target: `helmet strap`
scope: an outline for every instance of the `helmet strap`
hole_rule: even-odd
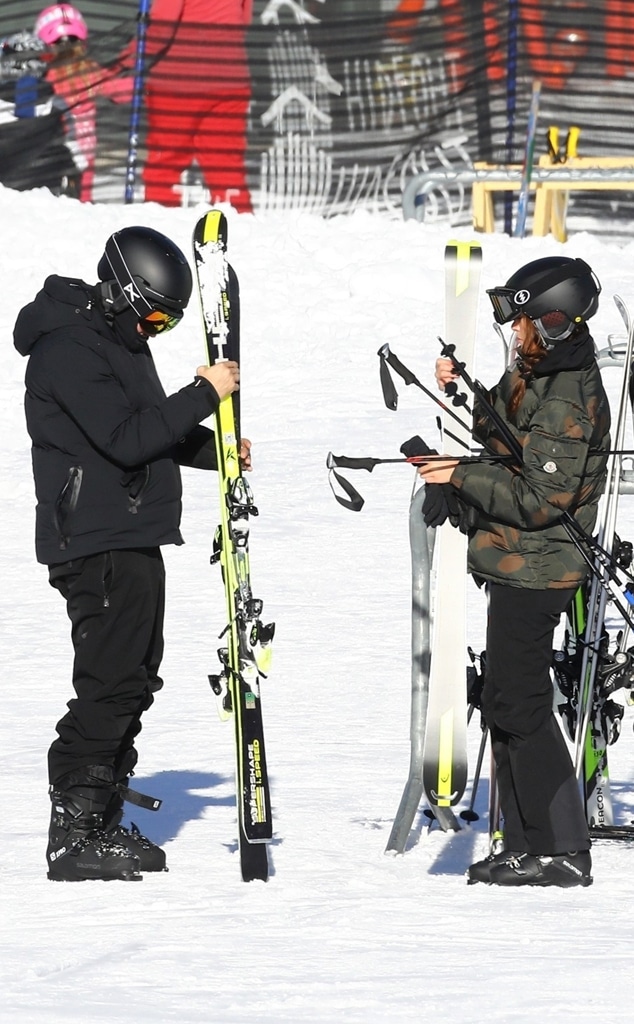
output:
[[[543,336],[539,331],[536,325],[535,326],[537,333],[538,342],[541,347],[547,351],[551,351],[555,346],[555,342],[551,341]]]
[[[100,282],[99,285],[102,303],[108,321],[112,322],[113,316],[129,308],[129,304],[118,283],[111,279],[110,281]]]

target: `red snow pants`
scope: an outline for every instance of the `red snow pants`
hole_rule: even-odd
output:
[[[229,202],[240,212],[252,211],[245,164],[247,121],[249,98],[236,95],[206,99],[175,93],[168,95],[149,90],[147,107],[148,127],[146,142],[147,156],[143,174],[146,201],[152,201],[168,206],[180,205],[181,199],[178,189],[181,174],[195,158],[199,165],[212,202]]]

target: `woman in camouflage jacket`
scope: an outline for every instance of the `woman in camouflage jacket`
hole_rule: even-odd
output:
[[[569,751],[553,713],[553,695],[550,671],[554,630],[588,572],[587,563],[561,522],[562,513],[570,513],[587,533],[593,529],[605,483],[606,454],[609,447],[610,412],[586,321],[597,311],[600,286],[590,267],[583,261],[553,256],[532,262],[516,272],[504,287],[489,290],[497,323],[511,322],[516,344],[515,361],[490,394],[491,403],[522,450],[521,464],[435,462],[420,467],[426,485],[449,484],[470,514],[469,571],[486,586],[489,600],[483,709],[490,730],[504,824],[505,851],[470,866],[468,880],[504,885],[588,885],[592,883],[587,823]],[[490,449],[508,455],[509,448],[482,402],[475,410],[474,436]],[[441,389],[456,376],[451,360],[438,359],[436,374]]]

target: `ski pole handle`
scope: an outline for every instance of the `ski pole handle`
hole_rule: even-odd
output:
[[[395,354],[391,352],[388,344],[384,344],[378,351],[379,356],[393,369],[399,374],[407,385],[413,384],[421,387],[420,381],[416,377],[411,370],[402,363]]]
[[[387,461],[379,458],[367,457],[358,457],[336,456],[330,451],[327,457],[327,469],[342,468],[366,470],[371,473],[376,465],[380,464]],[[395,461],[405,461],[403,460],[392,460]]]

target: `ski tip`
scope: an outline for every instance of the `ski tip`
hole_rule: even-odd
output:
[[[445,256],[458,255],[467,255],[474,260],[482,257],[482,251],[481,242],[474,240],[462,240],[452,239],[447,242],[445,246]]]
[[[198,219],[193,234],[194,241],[199,244],[203,244],[211,242],[221,243],[224,249],[226,248],[228,231],[227,221],[223,212],[214,208],[213,207]]]
[[[613,297],[615,304],[619,312],[627,327],[629,327],[631,320],[629,310],[622,297],[616,294]]]

